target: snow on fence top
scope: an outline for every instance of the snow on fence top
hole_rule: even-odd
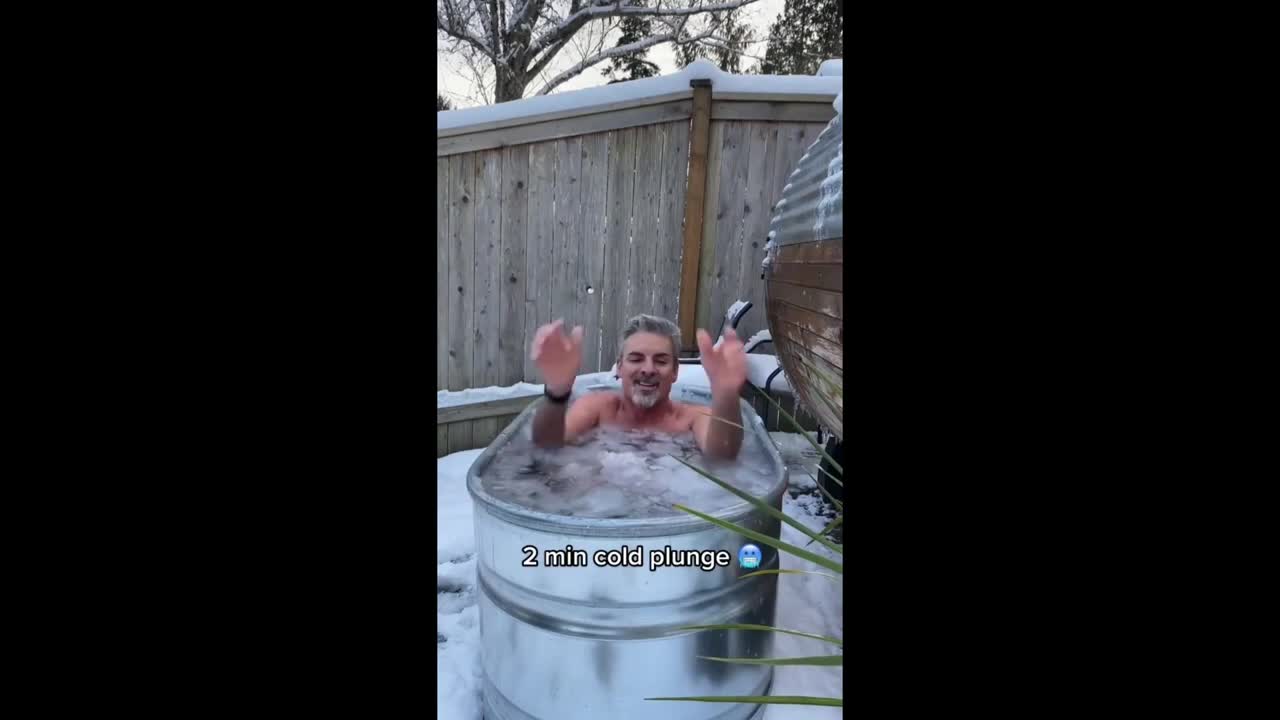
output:
[[[815,76],[736,75],[722,71],[709,61],[701,58],[675,74],[624,82],[550,95],[540,96],[488,106],[437,113],[437,136],[441,137],[494,128],[509,124],[524,124],[550,118],[583,115],[623,106],[648,104],[692,98],[691,79],[711,80],[713,98],[723,100],[779,99],[780,95],[799,101],[829,101],[843,90],[842,60],[825,61]]]

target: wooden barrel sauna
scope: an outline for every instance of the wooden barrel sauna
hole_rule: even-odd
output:
[[[842,273],[843,250],[842,94],[834,102],[837,115],[800,160],[784,189],[771,223],[764,264],[767,321],[779,361],[799,399],[824,427],[843,442],[842,418],[843,312]]]

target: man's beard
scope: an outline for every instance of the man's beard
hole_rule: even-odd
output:
[[[637,387],[632,389],[631,398],[633,404],[643,409],[650,409],[656,405],[660,396],[657,387],[651,392],[645,392],[641,389]]]

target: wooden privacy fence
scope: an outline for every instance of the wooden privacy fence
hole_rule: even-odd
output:
[[[450,390],[541,381],[527,353],[535,328],[560,317],[585,329],[583,373],[608,370],[616,359],[618,338],[625,319],[642,312],[670,317],[682,327],[686,350],[693,349],[693,327],[706,327],[714,336],[726,309],[737,298],[756,303],[738,329],[747,335],[766,327],[760,266],[773,207],[797,162],[834,114],[830,96],[715,94],[708,81],[694,81],[689,93],[437,131],[437,388]],[[484,446],[500,430],[497,417],[459,424],[450,446]]]

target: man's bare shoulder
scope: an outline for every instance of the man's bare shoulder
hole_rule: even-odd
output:
[[[676,415],[682,422],[686,422],[690,424],[698,417],[709,413],[709,408],[699,405],[670,400]]]
[[[606,410],[617,406],[620,401],[621,397],[620,393],[609,391],[597,391],[588,393],[576,401],[575,405],[580,405],[583,409],[598,410]]]

